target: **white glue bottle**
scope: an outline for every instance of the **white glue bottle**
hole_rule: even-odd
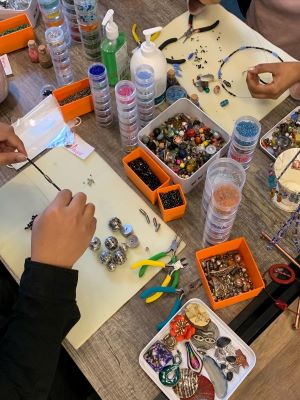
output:
[[[155,89],[155,104],[156,106],[160,104],[165,100],[165,96],[167,84],[167,64],[166,59],[162,52],[156,47],[155,43],[151,42],[151,35],[162,30],[162,27],[156,27],[150,29],[144,30],[143,33],[146,39],[139,48],[134,51],[132,56],[130,65],[131,75],[131,79],[134,83],[136,68],[144,64],[150,65],[154,69]]]

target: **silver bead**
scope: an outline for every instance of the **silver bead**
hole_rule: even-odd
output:
[[[135,235],[130,235],[127,239],[126,243],[129,248],[135,248],[139,246],[139,240],[137,236]]]
[[[122,223],[120,219],[116,217],[113,217],[113,218],[109,220],[108,224],[111,230],[113,231],[117,231],[121,229],[122,225]]]
[[[127,237],[133,234],[133,228],[131,224],[124,224],[121,228],[121,232],[124,237]]]
[[[104,243],[106,248],[111,251],[114,251],[118,246],[118,241],[114,236],[110,236],[106,238]]]
[[[108,271],[112,272],[115,271],[116,267],[117,267],[116,264],[115,265],[113,261],[110,261],[110,262],[106,264],[106,269],[107,267]]]
[[[95,252],[96,251],[100,249],[101,245],[101,241],[98,237],[94,236],[90,242],[89,245],[89,249]]]
[[[104,264],[105,264],[109,263],[112,259],[113,256],[112,253],[107,250],[103,250],[98,256],[99,261]]]
[[[128,248],[127,244],[125,243],[121,243],[120,245],[119,243],[119,247],[125,254],[127,252]]]
[[[118,265],[120,265],[124,264],[127,258],[125,252],[119,248],[114,252],[112,262]]]

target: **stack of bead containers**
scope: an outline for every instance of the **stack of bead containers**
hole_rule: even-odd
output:
[[[100,60],[101,56],[101,44],[100,25],[100,21],[97,15],[97,0],[74,0],[76,14],[80,32],[82,45],[86,58],[95,61]]]
[[[74,0],[62,0],[63,10],[66,19],[68,24],[71,37],[73,41],[78,43],[81,42],[81,38],[75,9]]]
[[[136,69],[134,78],[137,94],[137,98],[138,110],[141,128],[145,126],[154,118],[155,112],[155,106],[154,102],[155,96],[155,92],[154,69],[149,65],[143,64]]]
[[[231,231],[241,199],[241,195],[246,177],[245,171],[241,165],[234,160],[226,158],[222,158],[216,160],[209,165],[207,172],[202,201],[202,214],[206,217],[203,238],[203,245],[206,247],[228,240],[230,235]]]
[[[115,87],[115,92],[118,115],[121,140],[122,148],[126,153],[130,153],[133,149],[137,147],[138,141],[138,134],[140,126],[137,103],[137,91],[135,86],[133,82],[127,80],[119,81]]]
[[[56,27],[60,27],[63,31],[65,43],[70,47],[71,42],[71,38],[67,22],[64,16],[61,4],[59,0],[38,0],[39,6],[42,16],[46,28]]]
[[[57,80],[59,86],[63,86],[72,83],[74,79],[72,70],[71,65],[68,48],[67,44],[65,40],[64,33],[61,27],[53,27],[46,30],[45,37],[49,50],[54,68]]]
[[[108,127],[112,124],[113,120],[113,114],[111,102],[111,97],[108,83],[106,67],[100,63],[93,63],[88,69],[88,74],[90,86],[91,91],[93,99],[94,109],[96,120],[100,125],[104,127]]]
[[[259,121],[252,117],[248,116],[245,116],[238,119],[235,124],[229,148],[228,157],[233,159],[239,162],[243,166],[245,170],[249,168],[257,143],[259,139],[261,128]]]

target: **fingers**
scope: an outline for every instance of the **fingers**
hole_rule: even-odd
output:
[[[0,153],[0,164],[3,165],[7,165],[26,161],[26,157],[24,154],[16,152],[8,152],[6,153]]]
[[[251,74],[255,74],[257,75],[263,73],[269,73],[276,74],[278,70],[278,65],[281,65],[277,63],[266,63],[264,64],[259,64],[254,67],[251,68],[247,71]]]
[[[89,204],[86,204],[84,212],[84,216],[87,218],[90,218],[94,216],[95,210],[95,205],[91,203],[87,203]]]
[[[69,205],[72,200],[72,193],[70,190],[66,189],[60,191],[57,195],[53,202],[53,204],[55,204],[59,207],[65,207],[69,206]]]
[[[278,97],[277,92],[277,87],[275,83],[276,82],[273,82],[269,84],[264,84],[260,83],[258,74],[253,70],[249,70],[247,74],[247,78],[246,79],[249,90],[253,98],[265,99],[269,98],[274,99]]]
[[[7,133],[6,143],[7,145],[19,150],[17,151],[27,156],[27,153],[24,145],[20,138],[13,132],[8,134]]]
[[[86,203],[87,197],[84,193],[80,192],[73,197],[73,198],[69,206],[71,210],[76,210],[80,213],[83,214],[85,210]]]

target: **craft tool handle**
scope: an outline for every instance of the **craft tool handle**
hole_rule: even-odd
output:
[[[167,318],[163,321],[158,324],[157,324],[156,328],[158,332],[159,331],[174,317],[174,315],[178,312],[182,305],[182,301],[181,299],[177,297],[175,302]]]
[[[176,293],[176,289],[172,287],[155,286],[147,289],[143,292],[141,293],[140,297],[141,299],[145,299],[153,294],[157,292],[170,293]]]
[[[163,292],[157,292],[153,294],[153,295],[146,298],[146,303],[151,303],[159,299],[163,294]],[[165,278],[161,285],[163,287],[167,287],[169,284],[172,278],[171,275],[168,274]],[[172,287],[174,287],[173,284]]]
[[[160,252],[162,253],[159,253],[149,258],[151,260],[156,261],[166,256],[167,254],[164,252]],[[139,271],[139,276],[140,278],[143,277],[148,267],[148,265],[145,265],[141,266],[141,267]]]

